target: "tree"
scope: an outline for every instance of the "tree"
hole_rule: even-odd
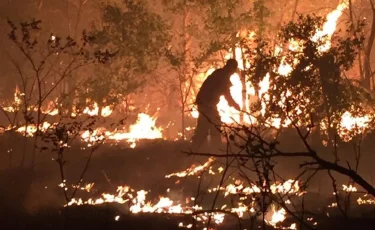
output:
[[[88,65],[96,63],[105,63],[115,55],[106,50],[96,49],[87,45],[92,38],[84,32],[82,36],[82,46],[70,37],[62,38],[50,33],[47,38],[43,37],[44,34],[40,32],[42,29],[40,20],[32,20],[34,21],[20,23],[19,26],[10,21],[8,22],[10,27],[9,38],[13,43],[20,56],[25,60],[26,64],[22,65],[14,58],[10,55],[9,57],[21,81],[22,100],[20,108],[24,119],[25,130],[24,132],[25,138],[28,134],[27,129],[31,125],[36,127],[34,142],[35,147],[36,147],[44,121],[45,121],[47,114],[44,110],[51,101],[58,100],[52,109],[60,109],[60,114],[64,113],[64,108],[59,108],[59,105],[77,88],[73,89],[67,94],[61,94],[59,90],[60,85],[66,80],[71,77],[74,72]],[[32,170],[34,168],[36,148],[33,148],[31,163]],[[26,153],[26,149],[21,164],[23,166]],[[80,79],[82,82],[86,79]]]
[[[96,94],[89,97],[98,99],[97,103],[101,105],[105,100],[109,101],[111,97],[119,100],[123,97],[135,92],[139,87],[144,86],[149,80],[149,75],[158,67],[160,60],[169,40],[168,28],[158,14],[152,12],[148,9],[145,1],[124,0],[119,3],[115,3],[101,2],[100,7],[102,13],[100,26],[96,26],[93,34],[96,38],[94,44],[108,45],[118,52],[112,63],[96,71],[94,78],[90,83],[91,89],[98,84],[101,86],[99,91],[95,90],[91,93]]]
[[[358,54],[360,58],[358,58],[360,79],[362,80],[362,84],[367,88],[373,90],[374,86],[374,71],[372,71],[371,55],[373,51],[373,46],[375,38],[375,7],[373,0],[357,3],[350,0],[348,1],[350,13],[349,15],[349,19],[352,24],[363,23],[363,18],[371,18],[371,22],[369,23],[370,27],[367,31],[368,31],[367,41],[364,44],[361,50]]]
[[[254,61],[253,69],[250,73],[255,84],[258,84],[268,73],[270,85],[268,93],[270,98],[265,101],[265,108],[266,113],[265,117],[276,116],[283,120],[292,120],[301,124],[310,124],[311,120],[319,123],[323,120],[328,123],[325,127],[336,127],[342,114],[347,111],[355,111],[358,113],[364,112],[365,107],[360,105],[366,104],[370,105],[371,100],[363,88],[356,86],[345,74],[353,65],[355,58],[352,54],[357,54],[360,47],[363,41],[360,31],[361,27],[356,30],[356,35],[351,38],[345,38],[335,37],[332,42],[332,47],[326,50],[330,43],[328,35],[316,40],[317,29],[322,27],[324,20],[318,17],[300,16],[298,23],[290,23],[281,31],[279,44],[283,47],[291,41],[295,41],[298,45],[292,50],[280,54],[277,56],[273,56],[270,49],[264,48],[265,52],[261,53],[260,57]],[[280,71],[279,66],[292,68],[292,71],[286,72]],[[308,27],[301,29],[306,23]],[[306,113],[306,117],[298,115]],[[319,126],[319,124],[314,124],[314,126]],[[287,109],[288,113],[284,113]]]
[[[250,13],[249,4],[244,1],[195,1],[177,0],[175,1],[163,1],[164,4],[168,11],[172,13],[172,16],[168,15],[168,17],[173,17],[174,19],[172,27],[175,37],[171,46],[167,51],[166,57],[171,66],[171,68],[175,74],[178,93],[180,97],[182,132],[183,139],[185,136],[185,117],[187,112],[192,109],[194,102],[194,98],[202,79],[197,79],[201,72],[205,72],[212,67],[225,62],[225,58],[223,52],[230,52],[235,57],[240,38],[237,33],[242,29],[250,26]]]

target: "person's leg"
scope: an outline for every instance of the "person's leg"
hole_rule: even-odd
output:
[[[210,123],[207,120],[205,116],[204,116],[200,113],[197,123],[196,129],[195,130],[194,135],[192,138],[192,147],[197,150],[198,149],[202,146],[202,145],[207,139],[208,131],[210,127]]]
[[[221,120],[218,112],[216,111],[212,111],[212,112],[210,115],[210,134],[211,138],[210,143],[211,141],[211,146],[214,145],[220,145],[222,141],[221,140],[222,135],[221,130]]]

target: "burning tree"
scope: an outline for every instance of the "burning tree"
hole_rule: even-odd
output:
[[[210,212],[221,212],[216,203],[222,187],[226,191],[228,179],[236,173],[242,178],[234,186],[234,194],[238,194],[246,212],[263,215],[263,223],[273,225],[266,217],[272,204],[276,204],[286,212],[298,220],[303,227],[314,228],[313,223],[305,222],[306,214],[303,200],[298,202],[291,196],[274,191],[274,184],[288,182],[285,177],[292,174],[283,172],[279,167],[284,158],[292,159],[299,168],[291,181],[292,185],[284,187],[287,191],[293,191],[295,183],[300,183],[297,191],[301,192],[309,186],[311,180],[323,172],[327,173],[332,182],[332,187],[336,200],[335,204],[344,215],[348,216],[351,189],[346,189],[356,184],[363,188],[366,193],[375,196],[375,187],[358,172],[361,155],[360,146],[363,135],[373,127],[373,100],[369,93],[347,76],[347,71],[351,69],[364,40],[362,33],[363,24],[359,23],[357,28],[346,31],[347,35],[333,36],[335,25],[329,15],[325,21],[322,17],[300,15],[297,22],[291,22],[282,28],[279,34],[276,48],[263,41],[257,49],[253,60],[248,60],[252,65],[248,74],[259,100],[247,115],[253,118],[254,124],[235,123],[231,125],[223,125],[223,129],[228,139],[228,146],[223,154],[203,153],[188,153],[195,155],[215,157],[219,159],[225,159],[222,178],[217,186],[215,199]],[[344,159],[349,159],[340,151],[339,144],[349,140],[354,146],[354,163]],[[301,144],[294,143],[292,147],[287,145],[288,141],[283,137],[294,130]],[[329,137],[324,143],[326,147],[318,147],[316,139],[311,136],[315,133],[323,133]],[[337,189],[337,179],[338,175],[348,179],[344,195]],[[246,196],[249,186],[254,193],[254,184],[258,190],[257,195]],[[345,2],[338,6],[338,12],[345,6]],[[329,151],[333,155],[330,161]],[[275,128],[280,132],[274,133]]]

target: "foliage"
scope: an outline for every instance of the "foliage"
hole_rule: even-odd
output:
[[[106,139],[104,135],[98,134],[94,131],[95,125],[97,122],[97,118],[93,117],[89,117],[83,120],[72,120],[68,117],[62,117],[59,122],[50,126],[45,132],[41,133],[42,141],[41,146],[39,148],[41,152],[45,151],[56,154],[52,159],[58,164],[61,178],[61,187],[65,198],[65,202],[68,203],[74,198],[82,182],[87,171],[94,152],[103,144]],[[69,194],[66,177],[66,172],[65,167],[67,155],[74,142],[81,138],[82,132],[87,132],[89,137],[81,141],[89,141],[89,156],[81,173],[77,179],[76,183],[72,192]]]
[[[93,36],[95,36],[94,44],[107,45],[117,50],[117,56],[110,64],[96,69],[94,76],[86,86],[90,89],[84,97],[88,96],[96,101],[100,104],[105,101],[108,103],[116,104],[122,97],[134,92],[147,82],[146,74],[151,74],[158,66],[162,55],[169,40],[168,28],[159,15],[150,11],[147,7],[145,1],[123,0],[121,4],[102,2],[101,4],[102,18],[101,16],[102,23],[101,27],[94,28]]]
[[[22,83],[23,103],[25,118],[31,116],[30,113],[36,108],[39,114],[42,106],[50,100],[55,100],[51,96],[59,97],[58,87],[76,71],[85,66],[91,64],[99,63],[103,64],[108,62],[115,55],[107,50],[103,50],[100,48],[94,49],[88,45],[92,37],[83,32],[82,37],[82,44],[78,44],[75,40],[70,37],[62,38],[50,33],[47,40],[42,38],[41,31],[41,20],[32,20],[34,21],[21,23],[19,28],[11,21],[8,22],[11,28],[9,35],[10,40],[15,44],[17,49],[27,61],[27,65],[23,67],[14,59],[11,60],[18,73]],[[61,97],[60,102],[66,99],[66,97]],[[38,117],[38,125],[41,121],[41,117]],[[46,86],[47,81],[52,86]],[[27,121],[32,122],[31,117]]]
[[[59,108],[59,105],[66,101],[69,95],[73,93],[77,88],[72,89],[68,92],[60,90],[60,86],[72,77],[72,74],[85,66],[98,63],[103,64],[108,62],[115,54],[106,49],[99,47],[93,48],[89,44],[93,37],[83,32],[80,44],[70,37],[62,38],[50,33],[45,39],[43,35],[40,20],[33,20],[30,22],[19,23],[19,27],[14,22],[8,21],[10,27],[9,38],[13,43],[19,54],[26,60],[26,64],[21,65],[15,58],[11,57],[11,61],[19,76],[21,83],[22,98],[20,100],[20,109],[22,110],[23,122],[26,128],[31,124],[36,125],[36,133],[34,141],[36,146],[41,133],[40,129],[48,114],[42,111],[47,107],[51,101],[55,101],[53,110],[58,108],[60,113],[64,113],[67,108]],[[33,148],[32,167],[34,166],[35,156],[35,149]],[[25,150],[21,165],[23,165],[26,152]],[[86,79],[79,79],[83,81]]]
[[[167,45],[168,37],[167,28],[160,16],[149,11],[143,1],[123,0],[121,5],[103,4],[103,14],[102,18],[103,22],[103,28],[97,31],[96,35],[97,37],[96,41],[100,43],[109,44],[113,45],[118,51],[119,58],[123,59],[124,67],[135,72],[147,72],[153,70],[156,66],[158,62],[158,57],[162,54],[163,48]]]
[[[298,48],[282,52],[275,55],[272,48],[265,43],[264,47],[257,50],[259,55],[253,62],[253,67],[249,72],[253,83],[258,84],[268,73],[270,77],[269,98],[263,98],[265,105],[265,117],[278,117],[282,119],[290,119],[298,124],[311,125],[316,125],[325,118],[337,123],[342,114],[346,111],[357,111],[364,108],[364,104],[369,103],[369,96],[360,86],[356,86],[345,74],[352,66],[364,39],[361,33],[361,27],[357,28],[355,36],[340,37],[334,36],[331,41],[332,47],[328,50],[323,50],[325,45],[330,44],[325,36],[314,42],[313,38],[317,31],[322,28],[324,21],[321,17],[301,15],[297,22],[291,22],[282,28],[278,38],[279,46],[285,49],[292,43],[298,43]],[[279,70],[279,66],[289,66],[294,69],[286,74]]]
[[[254,106],[256,111],[264,110],[264,116],[259,116],[256,124],[239,124],[235,127],[229,127],[226,153],[188,153],[192,155],[215,157],[218,159],[224,159],[222,179],[212,187],[224,187],[224,181],[237,175],[242,179],[237,182],[235,194],[242,197],[246,189],[255,185],[259,188],[259,193],[247,195],[242,201],[247,210],[254,210],[251,215],[263,215],[263,229],[265,229],[265,216],[273,203],[283,208],[291,216],[300,223],[300,228],[315,229],[313,225],[306,221],[305,198],[303,193],[317,175],[321,181],[324,173],[330,178],[335,201],[339,211],[347,218],[350,207],[350,198],[352,191],[339,192],[337,180],[343,178],[348,181],[347,186],[359,185],[367,194],[375,196],[375,188],[359,171],[360,160],[363,155],[361,148],[362,135],[357,133],[357,138],[343,148],[339,148],[337,139],[333,137],[333,159],[326,155],[332,150],[317,144],[311,134],[317,129],[313,127],[323,124],[330,129],[337,128],[343,113],[347,111],[354,115],[370,115],[365,111],[373,106],[373,100],[368,92],[347,77],[347,71],[352,68],[364,40],[362,33],[362,24],[354,30],[346,31],[348,35],[335,36],[331,39],[324,36],[318,39],[313,38],[325,22],[323,18],[309,15],[305,16],[301,15],[296,22],[291,22],[282,28],[277,38],[280,51],[276,52],[274,46],[261,39],[256,49],[248,49],[248,55],[256,58],[251,60],[251,67],[247,72],[260,98],[260,103]],[[273,129],[268,122],[275,117],[291,121],[288,129],[280,135],[274,135]],[[272,185],[287,182],[286,177],[298,186],[299,191],[288,194],[272,191]],[[269,77],[269,87],[265,90],[260,88],[259,84]],[[212,212],[215,212],[217,194],[212,205]],[[292,191],[295,186],[286,186],[287,191]],[[288,168],[282,166],[284,162],[288,162]],[[325,49],[327,44],[331,45],[330,49]],[[325,215],[326,211],[317,215]]]

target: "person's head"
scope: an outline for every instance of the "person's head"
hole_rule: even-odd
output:
[[[227,59],[226,66],[225,64],[224,69],[228,71],[230,74],[234,74],[237,70],[238,66],[238,62],[234,59],[229,59],[228,61]]]

